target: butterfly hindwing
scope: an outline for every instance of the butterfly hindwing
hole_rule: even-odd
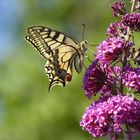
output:
[[[67,72],[64,70],[59,68],[58,55],[58,51],[56,48],[55,53],[54,55],[53,52],[51,52],[49,53],[53,56],[49,58],[51,59],[47,59],[47,61],[45,65],[45,73],[48,75],[50,83],[49,87],[49,91],[54,85],[60,85],[65,86],[65,79]]]
[[[82,69],[83,64],[84,54],[82,53],[81,46],[79,42],[58,31],[53,30],[49,28],[40,26],[36,26],[28,28],[28,34],[29,34],[26,38],[26,40],[32,44],[47,61],[45,67],[45,71],[49,78],[50,84],[49,89],[55,85],[60,85],[64,86],[72,79],[72,75],[73,65],[78,73],[80,73]]]

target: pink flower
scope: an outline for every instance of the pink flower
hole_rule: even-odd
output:
[[[124,53],[126,49],[132,47],[133,45],[133,43],[124,41],[122,40],[118,37],[111,37],[113,38],[108,38],[99,44],[98,49],[97,47],[98,51],[96,56],[97,57],[95,58],[100,60],[102,64],[107,64],[116,60],[120,55]]]
[[[115,2],[113,6],[112,7],[113,12],[113,16],[117,17],[118,16],[124,15],[126,13],[125,4],[122,2]]]
[[[128,26],[132,29],[136,31],[140,31],[140,13],[132,13],[124,15],[122,21],[124,25]]]
[[[135,132],[140,132],[140,102],[131,97],[127,96],[123,96],[120,94],[116,96],[105,97],[105,96],[101,98],[97,101],[92,104],[88,107],[87,107],[85,112],[80,123],[80,125],[83,129],[87,131],[94,137],[99,137],[104,136],[108,134],[114,134],[114,133],[118,134],[122,132],[125,133],[130,134],[128,133],[132,131],[130,130],[135,130]],[[125,128],[124,126],[126,126],[126,130]]]
[[[105,33],[111,37],[116,37],[125,38],[125,36],[126,36],[128,31],[128,27],[126,26],[121,22],[113,22],[115,23],[111,23],[107,30],[107,33]]]

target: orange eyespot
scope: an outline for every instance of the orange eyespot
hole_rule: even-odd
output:
[[[66,81],[71,81],[72,80],[72,76],[71,75],[67,73],[66,75],[66,79],[65,77]]]

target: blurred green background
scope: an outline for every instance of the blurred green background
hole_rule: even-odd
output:
[[[104,39],[107,26],[113,21],[116,20],[111,16],[112,14],[111,10],[109,7],[111,0],[102,0],[98,1],[94,0],[32,0],[1,0],[0,3],[0,46],[0,140],[89,140],[93,139],[87,132],[83,131],[79,125],[82,115],[85,109],[91,102],[86,98],[82,89],[82,80],[85,70],[85,68],[79,76],[76,72],[74,72],[73,79],[65,88],[57,86],[55,86],[49,94],[48,91],[48,79],[44,72],[44,67],[45,61],[33,47],[24,40],[27,33],[27,29],[29,26],[40,25],[44,25],[63,32],[80,41],[82,38],[82,24],[84,23],[86,27],[85,37],[88,42],[92,44],[97,44]],[[89,55],[92,58],[93,53],[97,48],[90,46],[89,51]],[[89,66],[89,62],[85,62],[85,66]],[[98,140],[105,140],[108,138],[102,138]]]

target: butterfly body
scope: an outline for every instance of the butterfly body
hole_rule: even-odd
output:
[[[74,40],[68,36],[63,33],[59,32],[60,31],[53,30],[47,27],[39,26],[36,26],[28,28],[28,34],[29,34],[26,38],[26,40],[32,44],[38,51],[47,61],[45,65],[45,71],[48,76],[50,82],[49,89],[49,90],[55,85],[60,85],[64,86],[69,82],[72,80],[73,66],[74,66],[77,72],[80,73],[83,67],[84,59],[84,57],[87,51],[87,43],[88,42],[84,41],[80,43],[78,41]]]

